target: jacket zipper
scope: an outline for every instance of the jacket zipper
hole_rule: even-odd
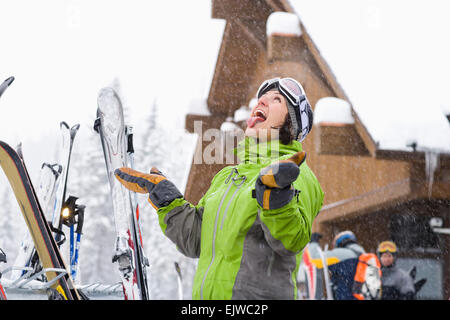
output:
[[[223,225],[228,211],[229,207],[238,191],[239,191],[241,187],[244,183],[246,180],[246,176],[243,176],[235,179],[233,176],[232,181],[232,183],[237,187],[230,200],[229,200],[226,208],[223,215],[220,228],[221,230],[223,229]],[[239,184],[235,184],[236,180],[237,181],[240,180],[242,181]]]
[[[214,261],[215,257],[215,243],[217,231],[219,217],[221,209],[222,209],[223,203],[231,188],[234,184],[234,182],[240,179],[244,180],[239,184],[237,189],[234,193],[231,199],[228,201],[225,213],[223,214],[225,215],[230,203],[233,199],[240,187],[246,179],[246,177],[234,179],[234,174],[239,174],[236,168],[233,168],[230,174],[225,181],[226,185],[232,178],[232,183],[228,187],[223,195],[217,211],[216,213],[214,231],[213,235],[212,252],[212,256],[211,261],[205,273],[203,278],[200,292],[200,296],[202,300],[204,299],[203,295],[203,291],[206,278],[209,271]],[[222,226],[223,224],[223,218],[222,220]]]

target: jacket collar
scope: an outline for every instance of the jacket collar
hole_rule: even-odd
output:
[[[241,163],[250,164],[256,164],[267,165],[276,160],[289,157],[291,155],[302,150],[302,144],[296,140],[287,145],[282,144],[278,139],[265,142],[257,142],[253,137],[245,137],[238,145],[238,146],[234,151]]]

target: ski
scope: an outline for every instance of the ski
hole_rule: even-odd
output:
[[[52,219],[52,225],[60,231],[62,227],[61,217],[61,213],[63,205],[66,200],[67,182],[69,170],[71,155],[75,136],[80,126],[81,125],[77,124],[70,128],[68,124],[64,121],[60,123],[60,127],[62,138],[62,143],[60,151],[60,157],[59,161],[62,166],[61,178],[58,184],[56,192],[56,197],[54,209]],[[56,231],[55,235],[55,239],[58,243],[61,239],[61,233]]]
[[[55,164],[51,165],[45,162],[41,167],[39,179],[39,184],[37,192],[38,200],[42,207],[43,212],[48,222],[51,215],[55,199],[56,184],[62,169],[60,165]],[[32,237],[28,231],[24,237],[21,243],[18,254],[14,263],[15,268],[12,272],[10,278],[12,280],[16,280],[23,276],[27,267],[31,267],[37,272],[38,266],[32,264],[40,261],[34,257],[36,253]],[[18,152],[19,156],[23,162],[23,156]]]
[[[16,78],[12,77],[7,78],[5,81],[2,82],[4,83],[0,84],[0,98],[2,95],[11,84],[14,80]]]
[[[1,283],[1,280],[2,274],[0,271],[0,300],[7,300],[7,297],[3,287]],[[4,262],[5,263],[7,262],[6,255],[2,249],[0,247],[0,263]]]
[[[322,235],[315,233],[312,234],[311,240],[305,248],[303,253],[302,260],[300,267],[301,271],[304,272],[305,284],[306,298],[310,300],[321,300],[325,299],[329,300],[333,300],[333,296],[326,257],[328,247],[326,246],[324,251],[322,251],[319,242]]]
[[[117,262],[122,282],[125,299],[130,300],[145,300],[149,299],[148,285],[146,279],[145,261],[141,244],[139,237],[139,229],[131,195],[129,191],[117,181],[114,175],[114,170],[120,167],[128,166],[126,130],[124,122],[122,103],[115,91],[111,88],[107,87],[100,90],[97,101],[98,106],[97,111],[97,118],[94,125],[94,129],[99,133],[104,154],[108,179],[109,179],[114,215],[116,231],[116,239],[112,262]]]
[[[142,265],[143,275],[143,281],[147,289],[148,285],[148,281],[146,269],[149,265],[149,261],[144,252],[144,247],[142,234],[140,226],[140,214],[137,196],[137,194],[132,192],[133,196],[131,198],[133,213],[134,213],[132,219],[131,218],[132,229],[137,230],[135,231],[136,237],[136,243],[138,243],[137,249],[140,257],[139,261]],[[129,165],[133,169],[135,169],[134,162],[134,155],[133,132],[133,126],[126,126],[125,132],[127,144],[127,161]]]
[[[317,286],[318,269],[314,263],[310,250],[311,244],[310,242],[303,250],[302,258],[302,262],[299,269],[299,273],[301,272],[303,277],[302,278],[304,285],[302,294],[304,299],[313,300],[321,299],[320,285]]]
[[[25,164],[14,149],[4,142],[0,141],[0,164],[11,186],[33,240],[36,249],[48,282],[50,286],[48,293],[49,299],[80,300],[82,296],[74,286],[71,278],[67,271],[65,264],[47,221],[42,210],[38,199],[27,170]]]
[[[329,277],[328,263],[326,259],[326,255],[328,251],[328,244],[326,244],[323,252],[321,248],[320,249],[320,245],[318,245],[318,251],[323,264],[323,270],[325,285],[327,300],[333,300],[333,294],[331,285],[331,281]]]

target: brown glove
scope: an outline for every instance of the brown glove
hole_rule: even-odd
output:
[[[166,178],[160,171],[155,168],[151,168],[150,174],[140,172],[129,168],[124,167],[115,170],[115,176],[126,188],[134,192],[141,193],[149,193],[149,202],[156,210],[169,204],[174,200],[178,198],[182,198],[183,196],[173,183]]]
[[[306,160],[306,152],[302,151],[295,154],[288,159],[279,161],[262,169],[255,185],[256,197],[257,201],[263,209],[278,209],[290,202],[296,191],[292,188],[292,183],[296,180],[300,172],[299,166]]]

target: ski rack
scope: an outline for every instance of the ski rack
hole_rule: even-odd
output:
[[[76,286],[78,290],[80,290],[89,295],[114,295],[118,296],[123,297],[123,292],[122,285],[121,281],[113,284],[107,285],[99,283],[96,283],[84,285],[78,285]]]
[[[30,267],[17,267],[13,266],[7,268],[0,273],[5,274],[14,270],[19,270],[26,271],[22,276],[17,279],[12,281],[5,278],[2,282],[5,288],[15,289],[18,288],[26,288],[34,290],[45,290],[51,287],[56,281],[62,277],[67,274],[67,270],[58,268],[47,268],[43,269],[30,277],[27,277],[35,270]],[[43,282],[36,279],[48,272],[54,272],[58,274],[57,276],[50,281]]]
[[[30,267],[22,267],[12,266],[0,271],[1,274],[4,275],[14,270],[18,270],[25,271],[21,277],[15,280],[12,280],[2,277],[2,284],[5,289],[12,290],[41,291],[45,291],[51,287],[56,281],[68,273],[68,271],[64,269],[54,268],[46,268],[35,274],[30,277],[28,276],[35,270]],[[123,296],[121,281],[113,284],[107,284],[95,283],[84,285],[76,285],[77,290],[81,290],[88,295],[110,295]],[[38,278],[47,273],[48,272],[55,272],[58,274],[55,278],[48,282],[39,281]]]

